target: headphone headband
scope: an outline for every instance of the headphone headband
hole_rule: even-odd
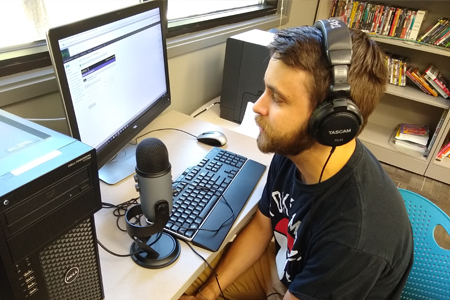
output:
[[[324,41],[325,50],[329,62],[332,67],[332,79],[333,83],[330,87],[330,98],[336,98],[349,97],[350,93],[350,86],[348,82],[348,68],[351,63],[352,57],[352,41],[346,24],[342,21],[338,19],[331,19],[327,20],[319,20],[313,25],[320,30],[321,30]]]
[[[350,33],[345,23],[338,19],[331,19],[327,20],[319,20],[314,24],[322,33],[326,55],[331,66],[332,76],[332,81],[327,100],[316,108],[312,114],[309,123],[310,132],[319,143],[333,147],[342,145],[347,143],[356,137],[362,124],[363,119],[357,106],[350,99],[350,85],[348,81],[348,72],[352,57],[352,43]]]

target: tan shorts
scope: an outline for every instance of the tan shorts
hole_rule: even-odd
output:
[[[261,300],[265,299],[270,300],[281,300],[286,292],[287,290],[278,278],[275,261],[275,246],[274,242],[271,242],[266,250],[259,260],[256,263],[240,276],[228,287],[223,291],[226,298],[232,300]],[[211,271],[208,266],[184,293],[190,295],[195,294],[198,290],[210,276]],[[218,254],[214,260],[210,264],[214,269],[227,248],[225,250]],[[222,300],[222,297],[217,298]]]

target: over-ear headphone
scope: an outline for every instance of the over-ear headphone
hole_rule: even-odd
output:
[[[352,57],[352,43],[349,31],[345,23],[338,19],[318,20],[314,25],[322,32],[326,54],[332,69],[332,82],[329,89],[328,98],[314,110],[309,121],[309,130],[313,137],[321,144],[334,147],[343,145],[349,142],[357,136],[363,122],[363,118],[356,104],[350,100],[350,86],[348,82],[348,72]]]

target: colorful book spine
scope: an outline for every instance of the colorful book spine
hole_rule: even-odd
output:
[[[382,17],[381,17],[379,26],[377,28],[376,33],[380,35],[382,34],[383,30],[387,20],[387,16],[388,16],[390,10],[390,6],[386,5],[385,4],[385,8],[384,6]]]
[[[421,29],[422,25],[425,20],[428,13],[428,11],[426,10],[418,10],[416,14],[415,20],[408,39],[416,41],[418,36]]]
[[[435,32],[429,35],[423,42],[431,44],[435,44],[434,43],[446,30],[449,27],[450,23],[450,22],[448,18],[443,18],[444,21],[442,23],[435,31]]]
[[[396,8],[395,7],[391,7],[389,13],[387,17],[389,17],[388,18],[385,25],[382,35],[388,35],[391,27]]]
[[[405,37],[405,39],[410,39],[410,37],[411,31],[414,25],[415,19],[417,14],[417,10],[413,10],[412,13],[411,21]]]
[[[416,86],[420,88],[423,92],[429,95],[431,95],[431,93],[424,87],[422,85],[411,73],[410,70],[407,70],[406,72],[406,76],[412,81],[416,84]]]
[[[406,16],[404,21],[403,24],[400,36],[399,37],[404,39],[406,36],[407,30],[411,21],[412,17],[412,10],[409,10],[409,8],[406,12]]]
[[[427,73],[433,81],[449,96],[450,96],[450,90],[446,84],[446,81],[441,74],[441,73],[432,63],[425,71],[426,75]]]
[[[420,82],[420,83],[432,96],[437,97],[438,95],[438,93],[431,87],[426,82],[422,77],[421,73],[417,70],[419,69],[415,69],[409,72]]]
[[[421,37],[419,37],[417,41],[422,42],[429,36],[431,35],[443,24],[444,20],[443,18],[440,18],[434,25],[429,27]]]
[[[358,14],[356,18],[356,24],[354,26],[355,29],[360,29],[361,24],[361,20],[363,16],[367,2],[360,2],[358,12]]]
[[[442,160],[442,159],[450,154],[450,142],[446,144],[445,144],[438,153],[436,159],[438,160]]]
[[[406,17],[407,11],[406,9],[401,9],[396,26],[396,27],[394,31],[394,37],[400,37],[403,29],[404,21]]]
[[[353,4],[350,18],[348,23],[348,27],[351,28],[353,28],[355,23],[355,19],[357,14],[357,10],[359,5],[359,1],[354,1]]]
[[[335,17],[335,16],[337,5],[339,1],[340,0],[333,0],[332,3],[329,16],[331,17]]]
[[[437,84],[429,75],[425,73],[423,76],[428,83],[445,99],[449,97]]]
[[[400,8],[396,8],[396,9],[391,26],[389,33],[389,37],[390,36],[394,37],[395,36],[395,32],[397,27],[398,20],[402,11],[402,9]]]
[[[450,25],[446,30],[434,43],[434,45],[439,46],[449,37],[450,37]]]

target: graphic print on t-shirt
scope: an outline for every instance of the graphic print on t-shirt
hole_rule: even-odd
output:
[[[300,261],[301,257],[296,249],[293,249],[297,235],[298,229],[301,223],[300,221],[293,223],[295,219],[296,214],[295,214],[289,218],[289,209],[291,206],[292,200],[289,196],[289,194],[284,195],[277,191],[272,193],[272,199],[275,203],[275,210],[272,210],[273,206],[271,208],[271,214],[275,222],[274,235],[276,242],[279,246],[279,250],[276,254],[276,263],[278,275],[281,281],[291,282],[292,280],[288,265],[293,262]],[[289,206],[285,204],[288,200]]]

